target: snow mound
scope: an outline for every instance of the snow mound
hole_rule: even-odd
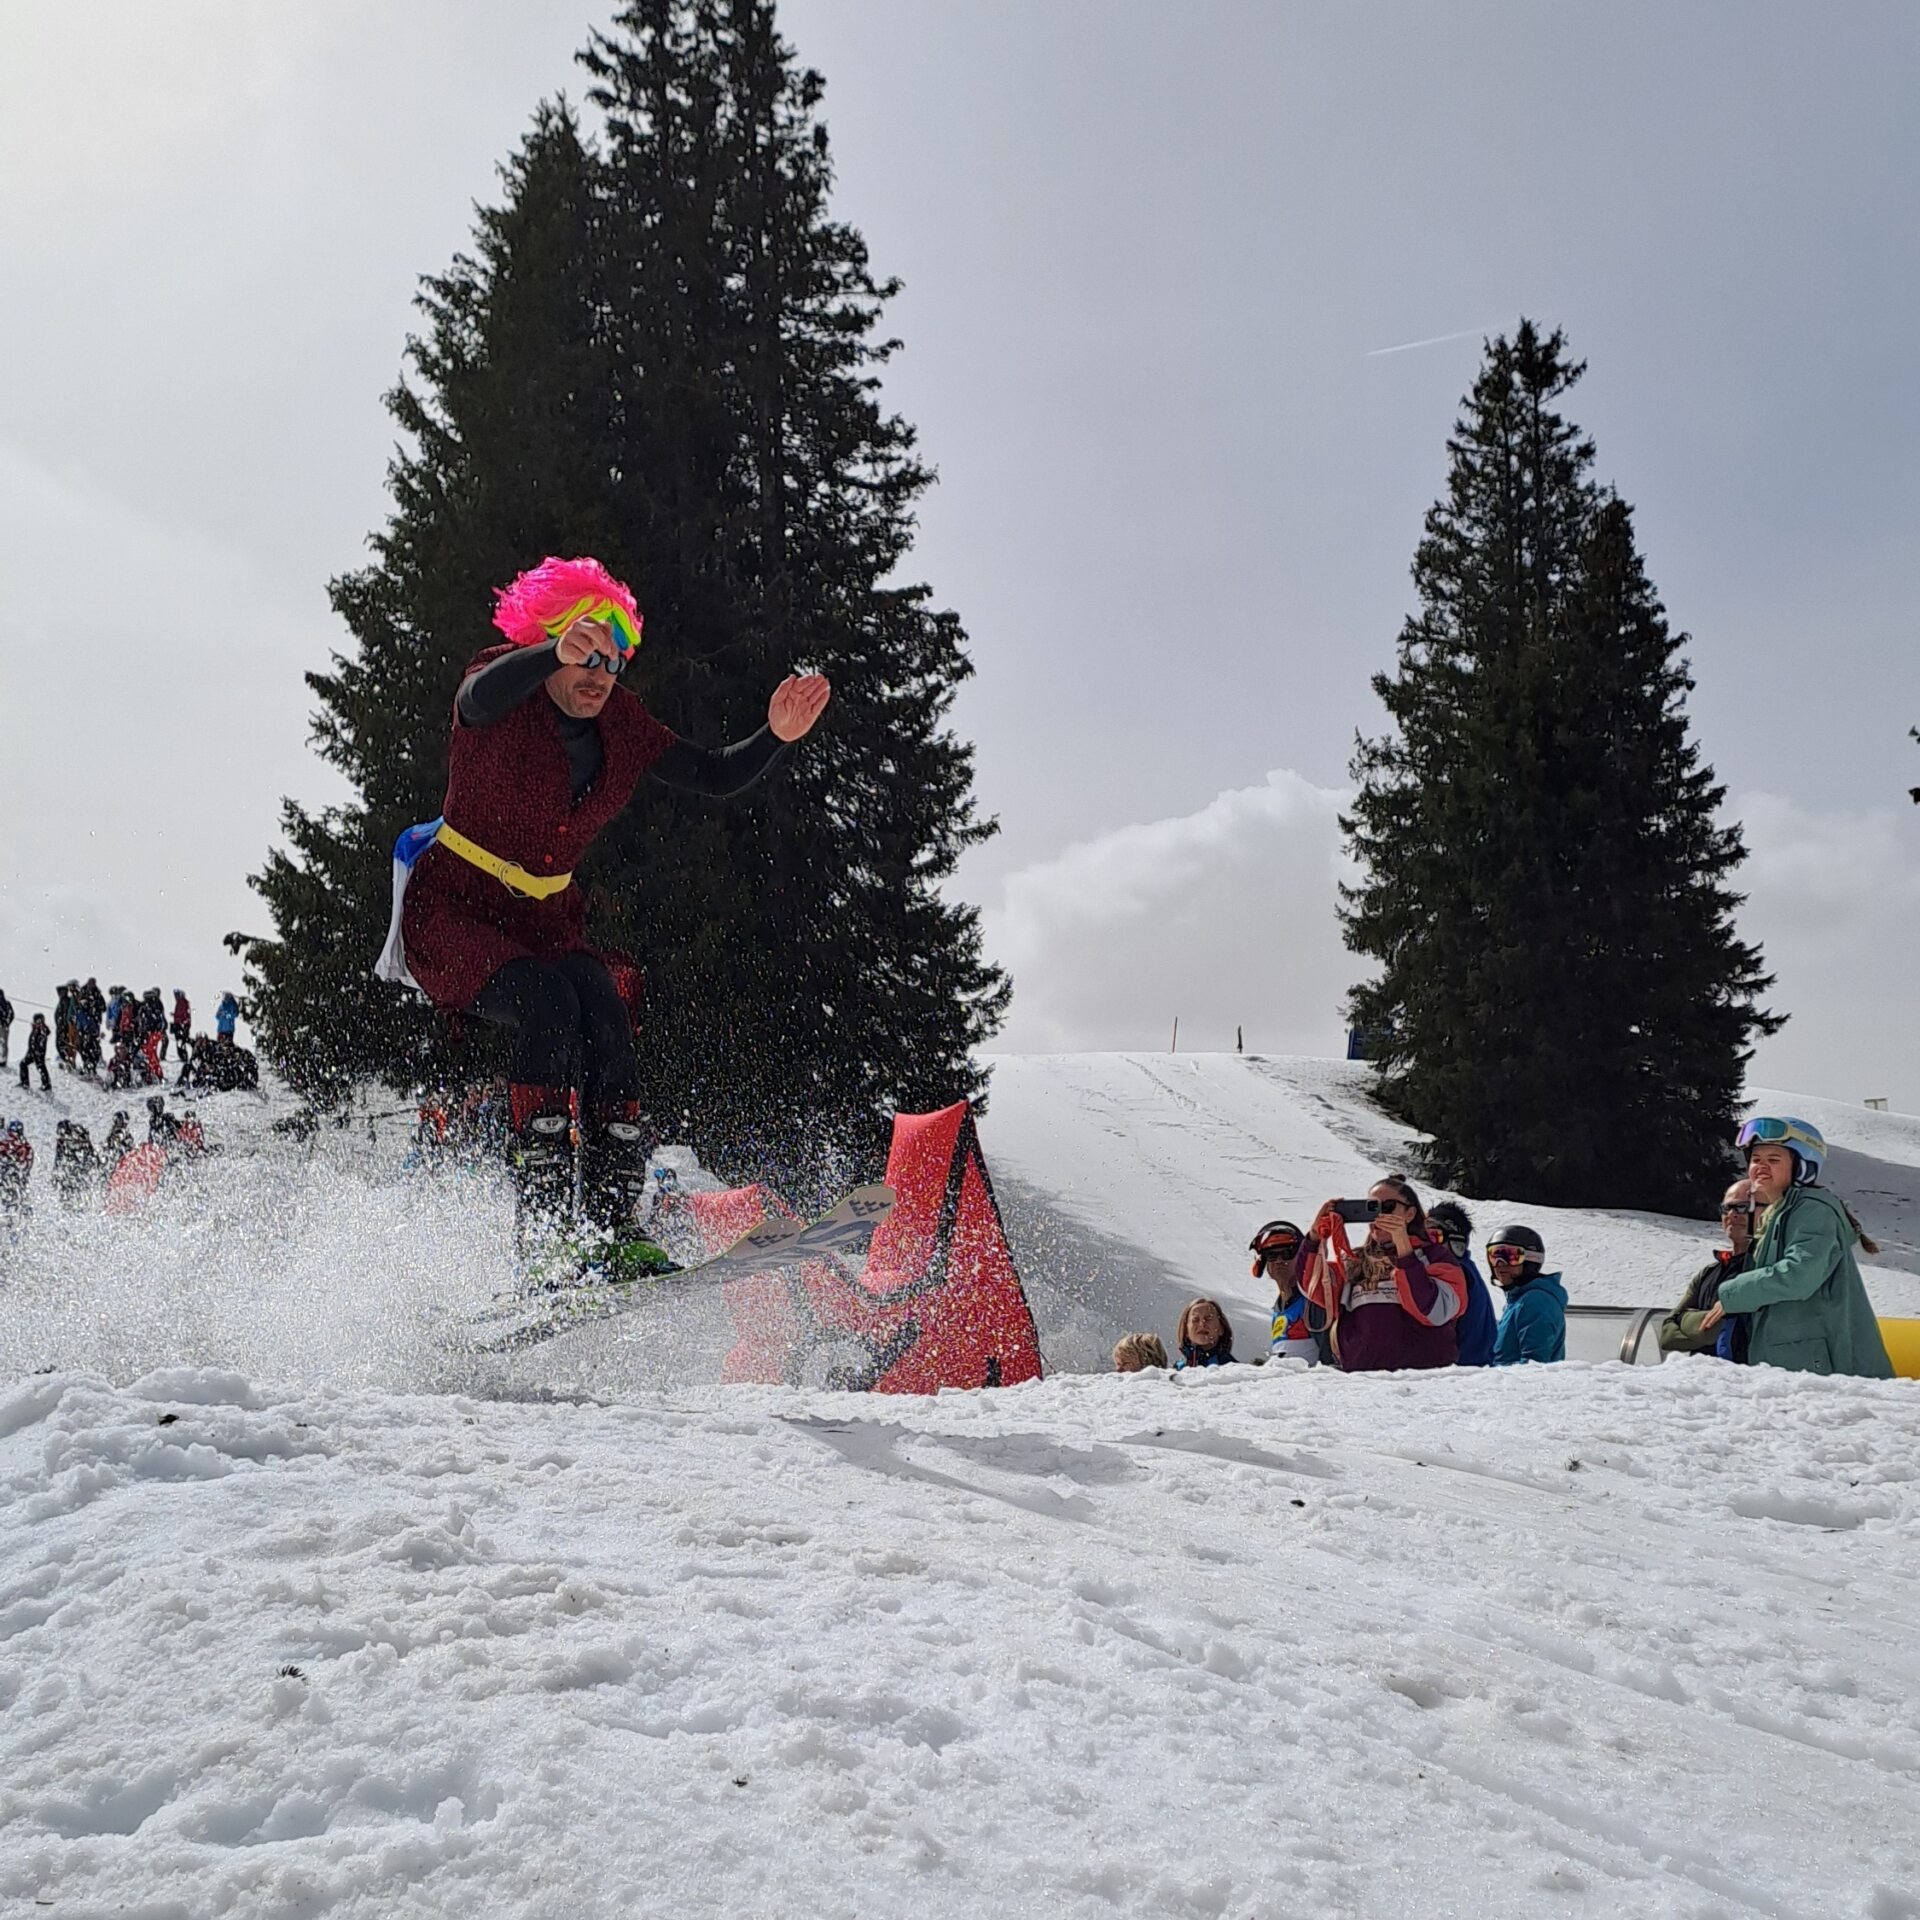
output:
[[[1066,1377],[1022,1388],[884,1403],[747,1388],[618,1405],[516,1405],[251,1384],[222,1371],[179,1369],[125,1389],[63,1373],[0,1392],[0,1902],[64,1912],[369,1916],[475,1914],[1262,1916],[1901,1915],[1920,1881],[1912,1783],[1920,1769],[1920,1395],[1904,1384],[1822,1381],[1688,1360],[1653,1369],[1579,1367],[1374,1378],[1235,1367],[1204,1376]]]

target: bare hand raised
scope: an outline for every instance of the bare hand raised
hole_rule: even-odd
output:
[[[617,648],[608,625],[583,616],[572,623],[556,640],[556,653],[560,664],[570,666],[582,666],[596,653],[605,656],[616,654]]]
[[[794,742],[809,732],[827,706],[831,691],[828,680],[822,674],[788,676],[774,692],[768,708],[768,727],[781,742]]]

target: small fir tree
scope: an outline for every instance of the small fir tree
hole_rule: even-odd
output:
[[[1359,789],[1344,827],[1367,878],[1344,894],[1346,940],[1382,970],[1352,996],[1354,1018],[1373,1032],[1386,1104],[1431,1137],[1432,1172],[1467,1190],[1547,1203],[1694,1209],[1724,1173],[1752,1039],[1781,1025],[1757,1003],[1770,983],[1757,950],[1736,938],[1730,877],[1745,854],[1739,830],[1716,819],[1724,794],[1688,736],[1683,702],[1693,683],[1636,551],[1629,508],[1591,478],[1594,448],[1556,408],[1584,369],[1566,358],[1563,338],[1523,322],[1511,340],[1495,339],[1451,439],[1448,493],[1430,512],[1413,569],[1421,607],[1401,633],[1397,672],[1374,679],[1393,726],[1383,737],[1359,742],[1353,770]]]

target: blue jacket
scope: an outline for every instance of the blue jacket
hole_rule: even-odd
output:
[[[1180,1350],[1181,1357],[1175,1361],[1173,1370],[1178,1371],[1189,1367],[1206,1368],[1234,1363],[1230,1344],[1224,1341],[1212,1347],[1202,1348],[1184,1344]]]
[[[231,1037],[236,1029],[238,1014],[238,1005],[233,995],[227,994],[221,999],[216,1012],[216,1032],[219,1037]]]
[[[1507,1304],[1499,1323],[1494,1344],[1493,1365],[1515,1365],[1524,1361],[1557,1362],[1565,1359],[1566,1293],[1560,1275],[1544,1273],[1507,1291]]]
[[[1495,1309],[1486,1283],[1470,1252],[1460,1256],[1460,1263],[1468,1278],[1466,1309],[1458,1331],[1458,1365],[1484,1367],[1494,1363],[1496,1320]]]

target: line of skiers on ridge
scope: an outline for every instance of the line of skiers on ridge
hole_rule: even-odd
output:
[[[1288,1220],[1269,1221],[1252,1237],[1253,1271],[1277,1289],[1265,1357],[1356,1372],[1560,1361],[1565,1358],[1567,1294],[1559,1273],[1546,1271],[1546,1245],[1537,1230],[1519,1223],[1505,1228],[1486,1244],[1490,1276],[1506,1300],[1498,1317],[1471,1249],[1472,1219],[1456,1201],[1426,1207],[1405,1177],[1390,1174],[1372,1186],[1365,1202],[1329,1201],[1306,1232]],[[1818,1183],[1829,1152],[1819,1129],[1797,1118],[1761,1116],[1739,1129],[1748,1173],[1727,1190],[1719,1214],[1730,1243],[1697,1273],[1658,1333],[1664,1353],[1712,1353],[1733,1362],[1825,1374],[1891,1378],[1893,1369],[1854,1256],[1879,1252],[1845,1203]],[[1232,1328],[1218,1301],[1201,1297],[1186,1305],[1176,1331],[1175,1370],[1233,1362]],[[1112,1353],[1116,1371],[1167,1367],[1167,1352],[1155,1335],[1123,1337]],[[1346,1228],[1365,1223],[1364,1239],[1350,1246]]]
[[[237,1044],[236,1031],[241,1012],[239,998],[229,990],[219,1001],[213,1038],[194,1034],[190,1002],[183,991],[176,988],[170,1012],[156,987],[140,995],[116,985],[104,993],[91,975],[84,983],[72,979],[58,987],[52,1026],[43,1013],[34,1013],[19,1066],[20,1088],[29,1089],[31,1073],[38,1070],[42,1092],[52,1092],[47,1053],[50,1042],[60,1065],[114,1089],[163,1084],[170,1041],[179,1061],[177,1083],[215,1091],[258,1086],[258,1065],[253,1053]],[[0,989],[0,1069],[7,1065],[15,1008]]]

